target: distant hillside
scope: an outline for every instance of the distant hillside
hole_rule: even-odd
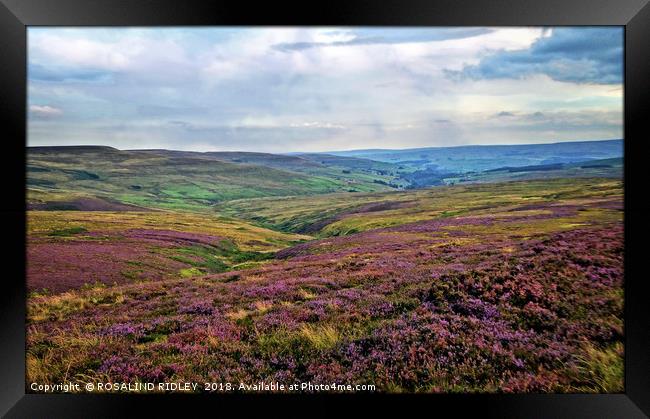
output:
[[[399,170],[397,166],[393,164],[365,158],[351,157],[341,156],[324,153],[306,153],[304,154],[299,154],[299,157],[328,166],[335,166],[343,168],[369,171],[380,172],[384,172],[386,175]]]
[[[28,148],[27,184],[29,205],[34,208],[53,209],[86,209],[88,201],[94,209],[103,209],[99,202],[105,202],[109,208],[117,203],[153,208],[206,208],[220,202],[236,199],[272,196],[303,195],[355,191],[364,192],[389,190],[392,178],[369,170],[348,169],[320,164],[307,159],[260,153],[202,153],[164,150],[138,150],[122,151],[108,147],[77,146],[71,147],[40,147]]]
[[[181,156],[186,157],[221,161],[234,163],[259,165],[269,167],[285,170],[299,171],[304,170],[317,170],[323,168],[323,166],[312,161],[300,157],[267,153],[249,152],[199,152],[183,151],[161,150],[132,150],[130,151],[173,157]]]
[[[610,159],[603,159],[589,160],[572,163],[558,163],[524,166],[510,166],[478,172],[468,172],[459,174],[444,176],[441,182],[445,184],[468,183],[484,183],[521,180],[563,178],[604,178],[623,179],[623,158],[612,158]]]
[[[255,165],[319,176],[331,177],[338,179],[347,179],[352,175],[357,180],[372,183],[379,181],[388,183],[397,182],[399,171],[396,165],[362,158],[346,157],[315,153],[307,154],[296,154],[290,155],[253,152],[200,152],[161,150],[131,150],[136,152],[154,155],[163,155],[171,157],[184,157],[213,160],[241,164]]]
[[[623,165],[621,140],[567,143],[505,146],[476,146],[396,150],[363,150],[335,153],[303,153],[287,155],[249,152],[201,152],[162,150],[123,150],[102,146],[31,147],[27,149],[28,209],[60,210],[115,211],[129,210],[176,209],[209,210],[225,202],[244,199],[358,192],[377,192],[428,187],[466,182],[471,183],[544,178],[599,177],[621,178]]]
[[[99,152],[112,153],[119,153],[121,150],[108,146],[97,146],[75,145],[70,146],[40,146],[28,147],[28,152],[36,154],[59,154],[63,153],[70,154],[95,153]]]
[[[327,154],[368,159],[396,164],[403,170],[409,169],[413,170],[434,169],[441,172],[465,172],[489,170],[507,166],[512,167],[580,162],[590,160],[623,157],[623,139],[595,141],[566,142],[547,144],[513,145],[480,145],[449,147],[442,147],[420,148],[397,150],[382,150],[378,149],[329,152]]]

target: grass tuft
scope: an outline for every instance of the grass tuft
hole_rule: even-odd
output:
[[[313,347],[318,350],[327,350],[333,348],[341,341],[342,337],[336,328],[330,325],[303,325],[300,329],[300,333],[311,345]]]

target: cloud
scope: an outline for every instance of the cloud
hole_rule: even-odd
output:
[[[571,112],[523,112],[511,113],[506,117],[499,117],[495,118],[489,116],[483,119],[478,118],[472,123],[488,130],[496,131],[501,130],[527,130],[530,132],[573,131],[577,132],[601,129],[611,132],[616,132],[621,130],[620,121],[622,117],[622,113],[617,111],[595,111],[582,110]]]
[[[361,45],[386,44],[419,43],[467,38],[490,33],[494,29],[486,28],[445,28],[443,29],[406,31],[401,33],[392,33],[383,29],[365,29],[360,36],[347,37],[343,40],[333,39],[328,41],[314,42],[308,42],[278,43],[271,47],[280,51],[298,51],[313,48]]]
[[[552,41],[568,28],[352,28],[260,27],[248,28],[28,28],[28,102],[65,109],[65,117],[30,117],[28,141],[29,145],[83,142],[130,148],[221,149],[277,152],[361,148],[397,148],[476,143],[515,143],[576,138],[613,138],[622,128],[622,90],[614,86],[559,80],[539,71],[539,55],[574,57],[575,43]],[[531,54],[529,69],[522,60],[516,76],[467,76],[464,69],[483,66],[490,57]],[[577,112],[597,112],[575,124],[560,114],[573,115]],[[599,56],[583,53],[583,61]],[[451,71],[461,75],[453,79],[447,76]],[[607,123],[597,120],[607,112]]]
[[[305,42],[283,43],[273,45],[273,48],[280,51],[298,51],[312,48],[325,47],[347,46],[356,45],[365,45],[374,44],[389,43],[383,38],[377,37],[373,38],[367,37],[369,38],[357,38],[346,41],[322,42]]]
[[[549,34],[538,39],[527,49],[512,51],[497,51],[483,57],[478,64],[466,66],[461,72],[448,72],[452,76],[462,76],[477,79],[522,78],[537,74],[544,74],[555,80],[566,82],[582,83],[611,84],[623,83],[623,30],[619,27],[562,27],[552,29]]]
[[[345,129],[345,126],[328,122],[314,121],[308,121],[310,122],[294,123],[290,124],[289,127],[296,128],[316,128],[337,129]]]
[[[506,118],[512,120],[517,119],[538,120],[547,116],[543,113],[538,111],[531,113],[512,112],[508,111],[502,111],[497,113],[492,116],[494,118]]]
[[[32,79],[48,81],[73,82],[84,81],[88,82],[113,83],[121,77],[147,84],[164,83],[177,83],[187,79],[196,66],[188,56],[186,49],[182,42],[171,36],[156,36],[156,31],[151,29],[144,32],[130,28],[107,30],[113,35],[101,37],[105,30],[98,30],[76,28],[72,29],[65,28],[59,29],[36,28],[29,31],[29,75]]]
[[[137,105],[136,114],[144,117],[165,117],[176,116],[191,115],[204,114],[207,112],[207,108],[196,106],[167,106],[152,104],[143,104]]]
[[[143,51],[143,46],[141,42],[132,39],[128,45],[121,41],[113,42],[102,42],[80,37],[75,38],[49,33],[36,37],[30,45],[32,50],[43,55],[66,63],[70,68],[96,68],[108,70],[121,70],[132,64],[132,58]]]
[[[28,76],[30,79],[48,82],[64,82],[68,81],[75,82],[92,82],[96,83],[103,82],[109,82],[112,78],[112,73],[104,70],[81,68],[64,68],[50,65],[48,66],[35,63],[30,63],[28,67]]]
[[[42,117],[46,118],[55,117],[63,114],[62,110],[58,108],[46,105],[30,105],[29,110],[31,114],[37,117]]]
[[[185,129],[192,129],[193,127],[194,126],[190,123],[186,121],[178,120],[174,120],[172,121],[168,121],[168,124],[172,126],[179,127]]]

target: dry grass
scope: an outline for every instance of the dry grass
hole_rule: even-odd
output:
[[[623,345],[620,341],[613,345],[613,346],[603,349],[590,344],[585,346],[584,354],[576,357],[581,381],[584,382],[584,386],[578,388],[579,391],[584,391],[602,393],[615,393],[624,391],[624,360]]]
[[[76,290],[50,296],[40,295],[28,299],[27,310],[27,317],[29,322],[38,322],[48,320],[61,320],[66,318],[70,314],[81,311],[89,307],[101,305],[108,306],[108,305],[121,304],[125,301],[124,295],[119,291],[108,291],[101,287],[96,287],[86,290]]]
[[[308,341],[314,349],[323,350],[331,349],[341,341],[342,336],[337,329],[330,325],[303,325],[300,329],[300,335]]]
[[[230,239],[242,250],[249,251],[271,251],[278,250],[294,242],[312,238],[309,236],[283,233],[263,228],[244,222],[214,216],[184,212],[175,212],[167,211],[150,212],[124,211],[120,212],[104,211],[28,211],[28,234],[39,236],[74,227],[82,227],[89,231],[116,231],[132,229],[153,229],[166,230],[213,235]]]

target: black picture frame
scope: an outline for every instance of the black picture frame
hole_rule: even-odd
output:
[[[152,414],[177,406],[186,411],[209,404],[223,413],[223,406],[236,407],[241,415],[251,408],[275,409],[284,416],[294,412],[303,416],[335,410],[341,401],[358,403],[366,417],[374,412],[405,414],[409,409],[418,408],[435,415],[447,410],[456,416],[473,412],[485,417],[507,417],[636,418],[650,415],[650,314],[644,266],[646,261],[645,242],[650,232],[648,217],[646,149],[650,83],[650,7],[647,0],[549,0],[545,1],[525,0],[393,0],[380,2],[343,0],[295,5],[287,3],[184,0],[0,0],[0,116],[3,135],[0,172],[4,190],[0,207],[5,243],[3,254],[4,275],[0,297],[0,414],[10,417],[81,417],[128,416],[141,408]],[[25,227],[26,67],[26,27],[39,25],[58,26],[275,25],[488,26],[622,25],[625,29],[625,125],[624,129],[625,159],[625,392],[620,394],[424,395],[387,395],[301,396],[298,408],[296,396],[126,395],[47,395],[25,394]]]

